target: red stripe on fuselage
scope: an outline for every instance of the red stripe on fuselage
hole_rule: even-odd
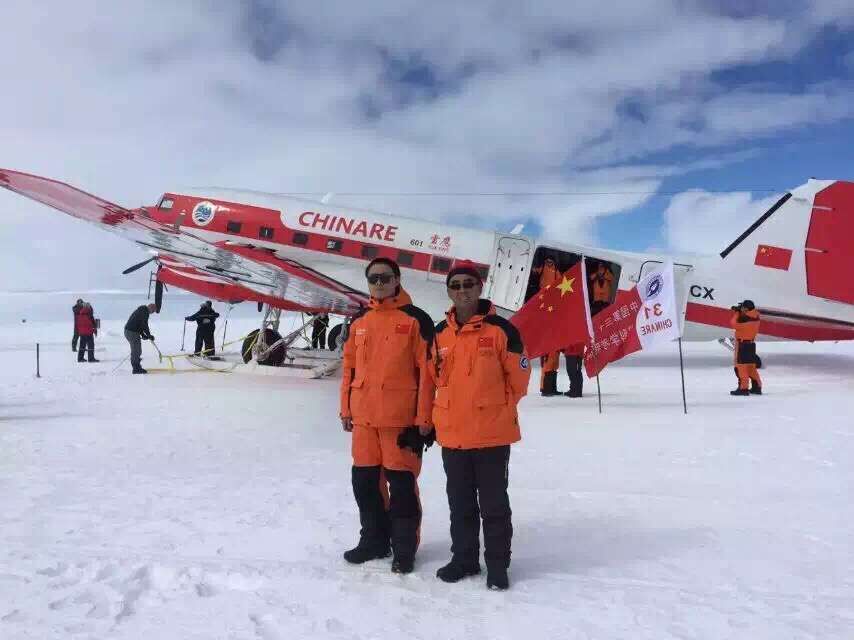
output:
[[[794,340],[811,341],[854,340],[854,327],[844,326],[831,319],[817,318],[787,320],[773,317],[763,316],[760,323],[760,335],[764,335]],[[732,310],[692,302],[688,302],[686,308],[686,320],[690,322],[722,327],[729,327],[732,316]]]
[[[272,244],[317,252],[326,256],[335,255],[362,260],[366,263],[376,257],[385,257],[397,261],[402,268],[425,272],[445,274],[446,270],[431,269],[435,254],[370,242],[371,238],[387,241],[394,241],[398,227],[372,223],[367,225],[367,238],[331,236],[315,230],[318,213],[303,210],[296,218],[306,220],[306,227],[295,229],[284,225],[278,210],[206,198],[184,196],[168,193],[163,197],[174,201],[170,210],[164,210],[153,207],[148,208],[152,218],[162,223],[171,224],[179,223],[185,228],[213,232],[234,237],[235,242],[244,242],[248,245]],[[200,202],[210,202],[218,207],[212,220],[204,226],[196,225],[192,218],[193,208]],[[338,232],[346,232],[346,224],[337,224],[344,218],[323,214],[329,220],[320,226],[332,227]],[[458,260],[467,260],[467,257],[456,258],[449,255],[435,255],[435,260],[449,260],[452,264]],[[273,238],[261,238],[260,233],[262,227],[274,229]],[[228,231],[228,222],[240,222],[240,232]],[[294,234],[303,234],[308,238],[304,244],[294,242]],[[410,264],[401,259],[401,254],[407,254],[412,257]],[[475,263],[480,268],[488,270],[490,265]],[[334,247],[340,243],[340,250],[329,249],[330,241]],[[367,247],[369,255],[364,255]]]

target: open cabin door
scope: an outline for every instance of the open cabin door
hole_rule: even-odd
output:
[[[514,312],[523,304],[528,281],[530,267],[533,254],[531,242],[527,239],[520,236],[496,234],[493,257],[486,289],[486,296],[497,306]]]
[[[680,329],[680,333],[684,333],[684,328],[686,308],[688,297],[688,275],[693,269],[693,265],[678,263],[674,263],[674,282],[676,290],[676,302],[679,313]],[[646,260],[641,265],[640,271],[637,279],[632,278],[636,282],[656,269],[664,262],[656,260]]]

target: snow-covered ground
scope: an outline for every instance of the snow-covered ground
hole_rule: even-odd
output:
[[[112,372],[128,352],[120,331],[124,318],[140,300],[113,305],[93,299],[103,318],[97,364],[77,364],[70,350],[70,313],[49,313],[21,298],[16,311],[6,299],[0,343],[0,638],[234,639],[315,638],[456,638],[725,639],[848,638],[854,631],[854,553],[851,498],[854,478],[854,349],[851,344],[763,344],[765,397],[731,398],[734,381],[729,354],[716,344],[685,344],[689,415],[683,415],[675,350],[632,357],[602,373],[604,414],[597,414],[595,384],[586,380],[585,399],[527,397],[520,406],[524,440],[513,449],[510,474],[515,533],[510,592],[487,592],[482,577],[447,586],[434,576],[449,554],[448,516],[439,451],[428,450],[420,483],[424,512],[422,543],[414,575],[391,575],[388,560],[350,567],[340,557],[357,539],[358,522],[350,488],[349,437],[338,426],[336,379],[314,381],[200,371],[131,376],[127,364]],[[151,321],[163,352],[180,350],[182,315],[196,310],[197,299],[185,298],[181,307]],[[230,319],[229,336],[240,337],[257,321],[250,308]],[[41,342],[41,379],[35,379],[34,342]],[[160,366],[146,343],[144,366]]]

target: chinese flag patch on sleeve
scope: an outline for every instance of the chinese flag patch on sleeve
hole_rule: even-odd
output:
[[[494,337],[480,337],[478,341],[478,348],[494,348]]]
[[[399,334],[408,334],[409,332],[409,325],[407,324],[397,324],[396,327],[396,333]]]
[[[791,262],[792,250],[773,246],[758,244],[755,260],[755,265],[765,267],[783,270],[788,270]]]

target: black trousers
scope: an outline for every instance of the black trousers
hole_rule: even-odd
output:
[[[312,348],[317,349],[315,348],[325,349],[326,345],[327,323],[324,321],[315,320],[312,325],[312,333],[311,337],[312,343]]]
[[[214,343],[214,330],[210,329],[197,329],[195,340],[195,348],[194,353],[197,355],[201,354],[203,347],[204,349],[204,355],[210,356],[215,354]]]
[[[72,351],[77,351],[77,346],[79,338],[79,334],[75,328],[73,335],[72,342]]]
[[[361,527],[359,546],[377,549],[387,549],[390,541],[393,548],[395,557],[414,558],[418,545],[421,520],[421,508],[416,489],[416,480],[413,472],[388,469],[380,466],[362,467],[353,466],[351,474],[353,491],[359,510]],[[389,502],[387,508],[382,494],[381,483],[388,483]]]
[[[84,360],[84,352],[88,352],[88,359],[90,362],[94,360],[94,335],[79,335],[79,340],[78,361],[81,362]]]
[[[479,563],[479,538],[481,518],[483,522],[485,559],[487,566],[509,567],[511,553],[512,525],[508,491],[510,445],[477,449],[460,449],[442,448],[442,458],[447,480],[446,486],[450,511],[451,550],[455,561],[467,564]]]
[[[566,368],[570,383],[570,387],[568,393],[570,397],[582,397],[583,385],[582,366],[583,360],[582,356],[564,354],[566,363]]]

